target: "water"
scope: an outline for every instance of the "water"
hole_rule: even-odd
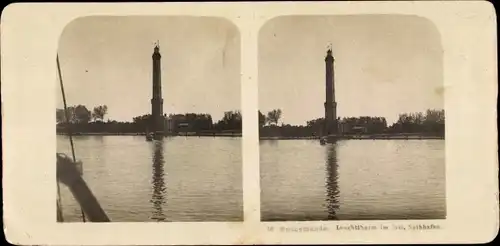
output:
[[[322,145],[316,140],[268,140],[260,142],[261,204],[261,217],[262,221],[287,220],[373,220],[396,219],[446,219],[445,189],[445,140],[350,140],[340,141],[335,144]]]
[[[146,142],[144,136],[77,136],[74,140],[77,159],[83,161],[84,178],[112,222],[197,221],[243,221],[241,138],[219,137],[178,137],[166,138],[162,141]],[[68,189],[61,185],[61,197],[65,222],[82,222],[79,207]],[[71,156],[69,137],[57,136],[57,151]]]

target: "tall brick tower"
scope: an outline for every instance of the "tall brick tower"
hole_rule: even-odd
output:
[[[154,48],[154,51],[152,56],[153,64],[152,80],[153,86],[152,96],[151,103],[152,108],[151,115],[151,131],[158,137],[163,137],[164,133],[164,125],[163,106],[163,102],[161,84],[161,55],[159,49],[159,44],[157,43]]]
[[[335,94],[334,71],[334,58],[332,55],[332,51],[330,47],[327,52],[325,59],[326,71],[326,100],[324,104],[325,110],[325,131],[326,135],[337,134],[338,130],[337,123],[337,114],[336,110],[337,108],[337,104],[335,100]]]

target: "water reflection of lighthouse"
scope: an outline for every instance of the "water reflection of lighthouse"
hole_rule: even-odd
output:
[[[164,170],[164,164],[165,164],[163,152],[163,141],[155,141],[153,144],[153,164],[152,168],[153,172],[152,175],[152,188],[153,188],[151,201],[153,208],[153,213],[151,219],[158,221],[163,221],[167,219],[163,211],[163,207],[166,202],[166,186]]]
[[[339,200],[338,177],[338,173],[337,150],[337,143],[333,143],[327,145],[325,149],[326,155],[326,163],[325,167],[326,171],[326,180],[325,184],[326,192],[326,207],[328,216],[327,217],[328,220],[337,220],[337,212],[339,208]]]

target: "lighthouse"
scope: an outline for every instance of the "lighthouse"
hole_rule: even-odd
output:
[[[154,134],[156,139],[164,137],[164,126],[163,103],[162,92],[161,79],[161,57],[159,44],[157,43],[154,48],[152,58],[153,62],[152,79],[152,91],[151,108],[152,106],[151,115],[151,130]]]
[[[325,110],[325,135],[337,134],[338,130],[337,123],[337,104],[335,100],[335,90],[334,67],[334,59],[331,48],[327,49],[327,54],[325,58],[325,65],[326,71],[325,69],[326,85],[325,87],[326,91],[326,99],[324,104]]]

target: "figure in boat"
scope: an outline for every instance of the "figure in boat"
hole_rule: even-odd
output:
[[[153,139],[153,133],[150,133],[148,129],[146,129],[146,134],[145,132],[146,140],[147,141],[152,141]]]
[[[327,141],[326,137],[321,137],[320,139],[320,143],[321,145],[325,145],[327,142]]]

